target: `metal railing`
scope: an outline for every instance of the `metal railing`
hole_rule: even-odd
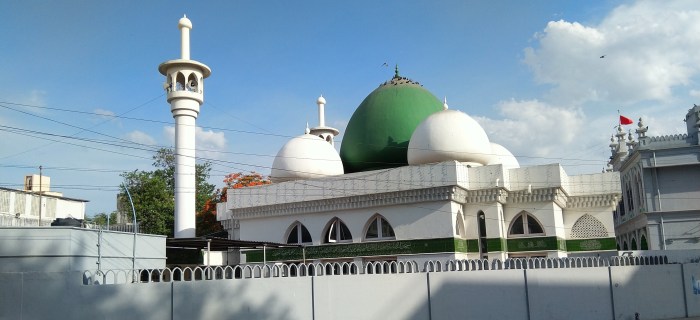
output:
[[[637,257],[616,256],[611,258],[589,257],[549,258],[533,258],[529,259],[519,258],[500,260],[451,260],[443,261],[433,260],[425,262],[421,269],[416,261],[381,261],[360,263],[350,262],[340,262],[285,264],[247,264],[230,266],[196,267],[153,269],[90,271],[83,272],[83,284],[88,285],[164,282],[239,279],[322,276],[373,274],[394,274],[440,272],[460,272],[498,270],[531,269],[587,268],[668,264],[667,256]]]

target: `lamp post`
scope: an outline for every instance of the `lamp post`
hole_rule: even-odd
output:
[[[135,270],[135,262],[136,240],[136,234],[137,230],[136,219],[136,214],[135,209],[132,198],[128,189],[125,183],[122,183],[122,186],[127,194],[132,210],[133,223],[132,228],[133,226],[133,233],[132,256],[132,282],[135,282],[134,274]]]

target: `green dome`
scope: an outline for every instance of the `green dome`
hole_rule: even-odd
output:
[[[346,173],[398,167],[408,165],[407,158],[407,147],[412,134],[416,127],[431,114],[442,110],[442,103],[432,94],[415,81],[402,77],[398,77],[398,73],[389,81],[382,84],[365,98],[353,114],[348,124],[341,144],[340,155]]]

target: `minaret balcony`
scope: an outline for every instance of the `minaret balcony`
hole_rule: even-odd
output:
[[[169,103],[173,100],[180,99],[192,99],[197,101],[201,105],[203,102],[203,91],[195,89],[187,90],[167,90],[167,100]]]

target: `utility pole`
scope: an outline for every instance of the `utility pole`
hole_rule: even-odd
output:
[[[40,169],[40,173],[39,180],[40,178],[39,185],[39,212],[39,226],[43,225],[42,224],[42,214],[43,208],[42,201],[43,203],[42,190],[43,185],[42,181],[43,173],[43,168],[40,164],[39,169]]]

